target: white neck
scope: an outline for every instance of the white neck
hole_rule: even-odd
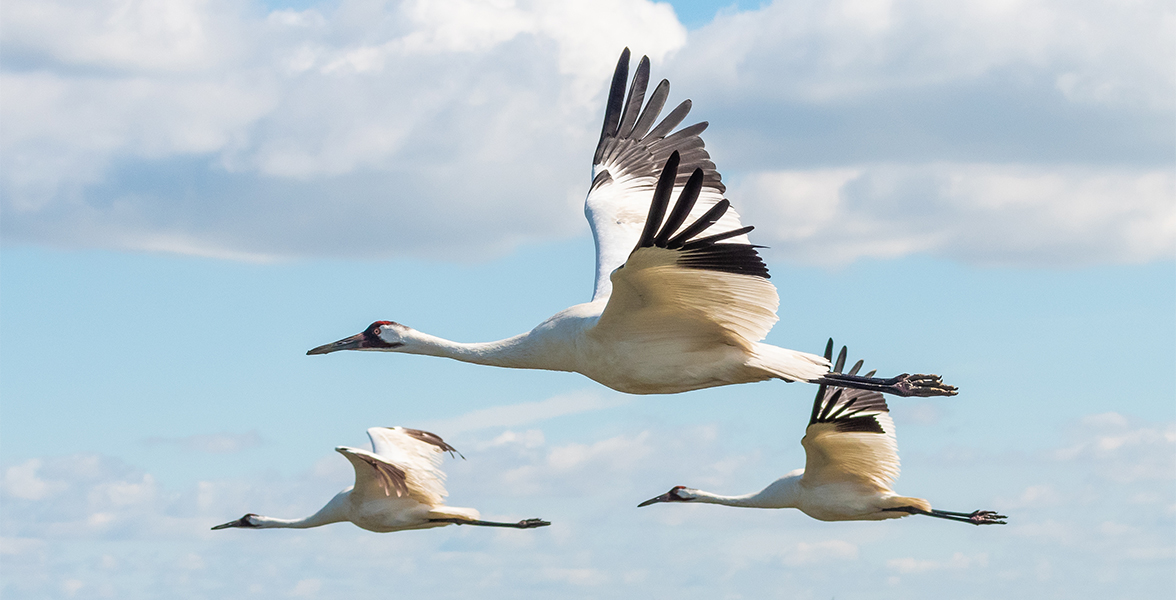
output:
[[[407,343],[395,351],[414,354],[443,357],[470,363],[511,368],[559,370],[569,370],[567,359],[559,355],[560,347],[547,343],[546,336],[539,335],[532,331],[509,338],[492,342],[474,343],[465,343],[455,342],[420,332],[412,330],[403,336]]]
[[[791,474],[774,482],[763,490],[750,494],[735,496],[723,496],[699,490],[694,492],[695,502],[717,504],[729,506],[759,508],[796,508],[799,494],[799,484],[801,476]]]
[[[339,494],[313,515],[300,519],[284,519],[261,516],[256,516],[252,518],[257,524],[257,528],[295,528],[300,529],[316,527],[332,523],[346,521],[348,520],[344,509],[348,492],[344,492]]]

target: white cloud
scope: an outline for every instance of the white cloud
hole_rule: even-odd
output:
[[[927,0],[776,2],[754,11],[724,11],[714,23],[687,36],[668,5],[639,0],[382,2],[358,0],[273,12],[216,0],[90,2],[14,0],[3,3],[3,86],[3,234],[10,242],[181,253],[235,260],[270,260],[299,256],[422,256],[479,260],[523,243],[585,234],[579,209],[607,81],[618,50],[628,43],[654,60],[654,77],[670,76],[675,92],[695,98],[698,117],[713,121],[708,139],[742,209],[764,239],[794,260],[825,264],[920,253],[985,264],[1079,264],[1138,262],[1171,257],[1174,248],[1170,129],[1175,83],[1164,57],[1176,30],[1176,17],[1164,2],[1138,1],[1128,9],[1103,3],[1036,0],[945,5]]]
[[[827,540],[813,543],[799,542],[785,554],[783,561],[786,565],[795,566],[810,564],[818,564],[822,562],[835,560],[840,561],[857,560],[860,551],[856,544],[841,540]]]
[[[574,393],[556,396],[542,401],[500,406],[477,410],[452,418],[426,423],[429,430],[446,431],[450,435],[463,432],[490,428],[515,427],[562,416],[616,407],[632,401],[632,397],[595,391]],[[514,441],[512,437],[504,441]]]
[[[729,196],[741,199],[741,210],[757,227],[757,241],[792,259],[819,264],[844,264],[863,257],[895,258],[913,254],[943,255],[974,264],[1066,266],[1108,263],[1136,263],[1176,256],[1176,175],[1167,170],[1143,170],[1008,166],[985,164],[931,164],[927,165],[881,165],[807,171],[760,172],[730,190]]]
[[[3,73],[5,134],[0,146],[9,164],[2,179],[8,239],[73,246],[100,246],[246,259],[309,254],[460,254],[478,247],[503,250],[523,240],[572,230],[574,198],[584,193],[578,165],[591,151],[590,123],[616,52],[640,32],[644,50],[658,59],[684,42],[685,33],[667,6],[636,0],[589,2],[454,3],[453,11],[429,2],[344,2],[332,11],[278,11],[263,19],[210,2],[193,2],[162,10],[151,3],[34,3],[8,2],[3,42],[9,67]],[[136,63],[124,49],[164,46]],[[367,240],[361,249],[338,243],[349,236]],[[311,239],[325,244],[316,251],[305,246]]]
[[[1054,451],[1051,456],[1060,463],[1080,463],[1088,466],[1095,473],[1120,485],[1148,481],[1176,481],[1176,423],[1159,423],[1137,424],[1115,412],[1085,416],[1072,430],[1069,436],[1074,439],[1070,444]]]
[[[983,569],[988,566],[988,555],[983,553],[971,556],[956,551],[950,558],[945,560],[919,559],[909,557],[887,560],[887,566],[901,574],[916,574],[945,569],[951,570]]]
[[[301,579],[295,585],[288,595],[295,597],[316,597],[322,586],[321,580],[317,579]]]
[[[10,496],[26,500],[40,500],[60,492],[68,488],[68,484],[61,481],[47,481],[38,477],[37,472],[43,463],[40,459],[30,459],[24,463],[6,468],[4,476],[4,493]]]
[[[547,568],[542,571],[542,576],[551,580],[566,583],[577,586],[596,586],[607,582],[609,578],[607,574],[598,569],[586,568]]]
[[[694,72],[718,78],[731,94],[797,98],[813,101],[838,101],[884,91],[926,89],[952,82],[973,81],[1008,68],[1044,74],[1050,86],[1086,103],[1118,103],[1170,108],[1176,82],[1166,61],[1161,59],[1176,30],[1176,15],[1166,3],[1145,0],[1132,2],[1130,7],[1100,2],[1067,2],[1063,0],[1012,0],[1000,2],[960,2],[947,5],[931,0],[836,0],[829,2],[772,2],[758,10],[723,14],[695,37],[683,53],[705,67]],[[735,68],[705,68],[726,64]]]

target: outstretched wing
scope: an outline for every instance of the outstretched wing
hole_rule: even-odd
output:
[[[899,461],[893,422],[888,413],[888,407],[881,393],[821,385],[816,396],[809,424],[801,442],[806,452],[806,465],[802,482],[807,485],[820,485],[839,482],[864,482],[875,486],[882,490],[888,490],[899,474]],[[843,347],[831,372],[841,373],[845,363],[847,349]],[[826,348],[825,357],[831,360],[833,343],[830,339]],[[855,376],[863,364],[859,360],[848,373]],[[873,376],[872,371],[865,376]]]
[[[679,154],[675,151],[668,159],[653,192],[645,224],[626,262],[612,273],[613,292],[594,330],[595,335],[614,336],[619,340],[640,339],[644,344],[667,343],[706,346],[726,344],[750,350],[752,343],[762,339],[777,320],[778,294],[768,279],[768,271],[753,245],[732,241],[744,236],[751,226],[715,233],[715,226],[730,209],[724,198],[694,218],[707,177],[702,169],[696,167],[683,186],[681,194],[667,217],[666,212],[678,176]]]
[[[700,136],[708,125],[704,121],[670,133],[686,116],[692,106],[689,100],[684,101],[654,126],[668,96],[669,82],[662,79],[642,108],[649,79],[649,59],[641,58],[626,99],[626,85],[630,53],[627,47],[622,53],[612,80],[602,132],[594,157],[593,180],[585,205],[585,211],[594,235],[597,253],[594,300],[608,297],[611,290],[610,273],[626,261],[644,226],[650,195],[653,191],[662,167],[673,152],[679,152],[682,168],[674,186],[683,187],[692,172],[701,168],[703,178],[697,202],[689,217],[695,220],[723,199],[725,188]],[[736,211],[727,209],[713,227],[712,234],[739,229],[741,225]],[[731,239],[745,244],[748,240],[742,234]]]
[[[367,430],[374,452],[369,452],[346,448],[338,448],[355,464],[357,477],[356,488],[366,485],[376,486],[383,495],[409,496],[425,504],[440,505],[447,494],[444,486],[445,474],[440,468],[444,452],[457,453],[455,449],[434,433],[400,427],[374,427]],[[372,468],[362,470],[358,460]]]
[[[411,495],[407,480],[407,472],[405,468],[366,450],[340,446],[335,449],[350,461],[354,469],[356,478],[354,489],[360,495],[373,497],[384,496],[406,497]]]

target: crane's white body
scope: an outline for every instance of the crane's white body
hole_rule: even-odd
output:
[[[617,391],[634,394],[662,394],[779,378],[790,380],[816,380],[827,372],[827,362],[819,357],[751,341],[709,319],[686,318],[660,307],[627,310],[613,307],[622,323],[612,323],[604,316],[608,299],[573,306],[551,317],[526,334],[494,342],[467,344],[441,339],[392,322],[384,326],[395,329],[400,346],[397,351],[442,357],[491,366],[578,372]],[[662,291],[668,294],[676,290],[666,287]]]
[[[443,453],[455,451],[434,434],[400,427],[388,428],[374,427],[367,430],[374,451],[340,446],[335,449],[350,461],[355,471],[355,484],[340,492],[315,514],[302,519],[284,519],[248,514],[238,520],[214,527],[220,529],[232,527],[251,528],[310,528],[338,522],[350,522],[363,529],[380,533],[414,529],[426,529],[455,524],[488,525],[526,528],[542,526],[538,520],[525,521],[518,524],[490,523],[479,521],[480,515],[476,509],[444,506],[444,474],[440,467]]]
[[[912,506],[928,511],[932,510],[929,503],[922,499],[899,496],[890,489],[881,489],[875,485],[849,481],[813,485],[804,481],[804,469],[799,469],[774,482],[759,492],[738,496],[725,496],[698,490],[690,490],[692,500],[697,502],[749,508],[794,508],[815,519],[825,521],[876,520],[899,518],[907,516],[912,513],[896,511],[886,511],[882,509]]]
[[[758,492],[737,496],[725,496],[677,485],[667,493],[643,502],[640,506],[661,502],[694,502],[753,508],[796,508],[812,518],[824,521],[878,520],[901,518],[914,513],[977,524],[998,524],[1004,517],[988,511],[976,511],[969,514],[935,510],[925,499],[897,495],[892,488],[900,470],[894,426],[883,396],[879,393],[823,385],[817,393],[811,419],[801,443],[806,453],[806,466],[791,472]],[[840,373],[845,361],[844,347],[832,370]],[[855,376],[862,365],[860,360],[849,373]],[[825,353],[831,358],[832,340]]]

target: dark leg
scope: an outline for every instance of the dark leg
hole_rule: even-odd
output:
[[[886,508],[882,511],[889,511],[906,512],[912,514],[919,514],[943,519],[969,523],[976,525],[995,524],[1007,524],[1003,519],[1007,519],[1006,516],[997,514],[993,511],[986,511],[978,510],[971,513],[966,513],[936,510],[927,511],[914,507],[906,507]]]
[[[943,384],[939,375],[905,374],[888,379],[873,377],[868,377],[830,372],[817,380],[810,382],[828,385],[886,393],[907,397],[912,396],[926,397],[931,396],[952,396],[958,394],[957,387]]]
[[[493,527],[501,527],[525,529],[549,526],[550,522],[544,521],[540,519],[530,519],[522,520],[516,523],[507,523],[460,519],[454,518],[429,519],[430,522],[438,522],[451,523],[459,525],[469,525]]]

